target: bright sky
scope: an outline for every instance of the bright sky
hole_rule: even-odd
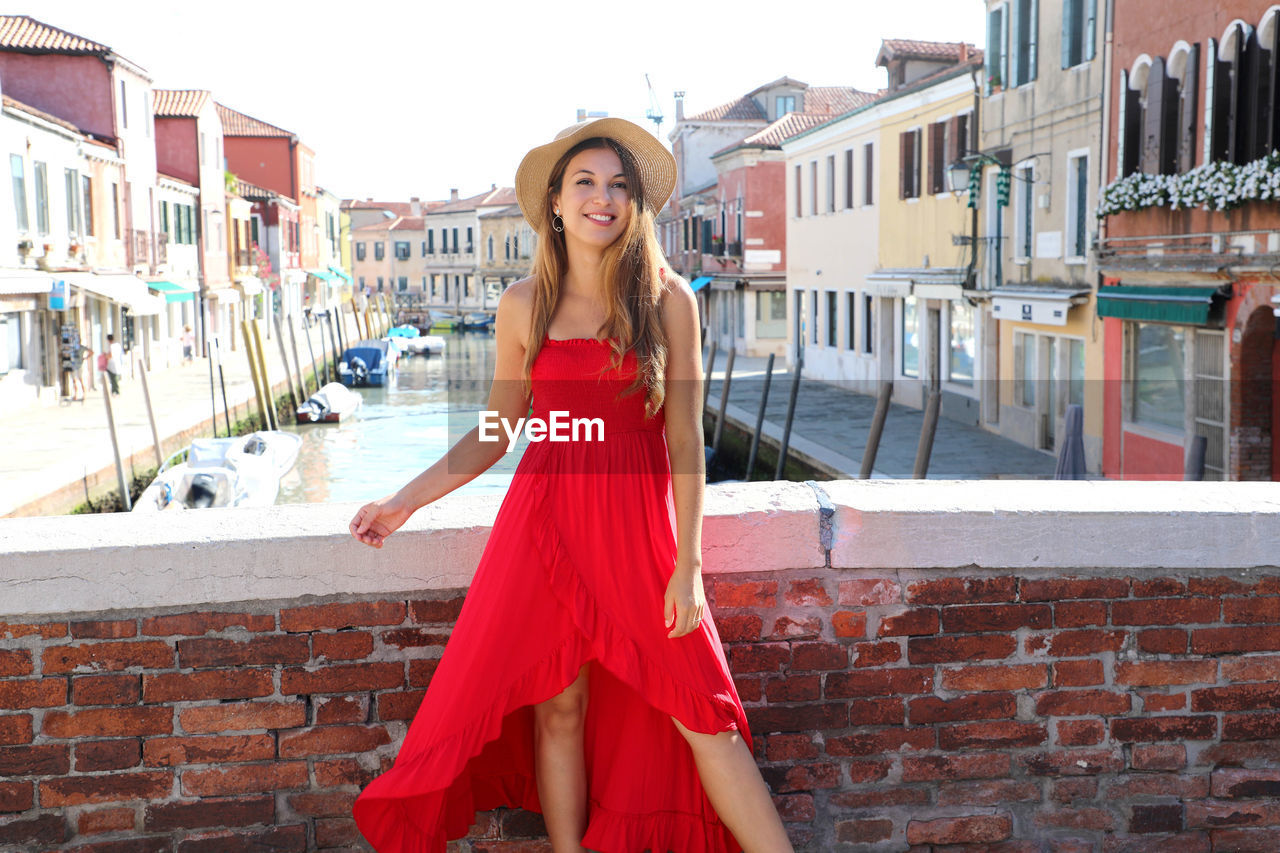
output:
[[[674,90],[686,90],[686,115],[708,109],[785,75],[813,85],[848,85],[871,91],[884,86],[884,72],[873,65],[882,37],[984,43],[984,0],[785,0],[781,2],[656,0],[591,3],[580,0],[386,0],[380,3],[262,0],[179,3],[172,0],[131,0],[126,5],[93,0],[14,0],[5,13],[24,14],[106,45],[149,72],[157,88],[207,88],[226,105],[296,133],[317,155],[317,183],[340,196],[389,200],[443,198],[456,186],[464,197],[510,183],[522,155],[574,121],[579,108],[627,118],[650,128],[647,72],[664,119],[663,141],[674,126]]]

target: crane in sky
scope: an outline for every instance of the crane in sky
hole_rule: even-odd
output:
[[[655,124],[655,135],[660,136],[661,124],[664,118],[659,102],[649,78],[649,76],[646,72],[645,79],[648,87],[650,104],[645,116]]]

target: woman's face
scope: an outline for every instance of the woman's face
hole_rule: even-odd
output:
[[[578,241],[591,246],[602,248],[611,244],[626,231],[631,213],[631,189],[627,184],[620,159],[611,147],[582,150],[568,162],[558,195],[553,198],[553,209],[558,210],[563,223],[566,242]]]

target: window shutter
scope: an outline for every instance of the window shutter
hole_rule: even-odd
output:
[[[1011,50],[1009,37],[1010,29],[1010,11],[1008,2],[1001,5],[1001,14],[1000,18],[1001,32],[999,43],[1000,47],[1000,65],[999,70],[1002,87],[1009,88],[1009,72],[1010,66],[1009,55]]]
[[[1251,52],[1253,60],[1250,65],[1253,84],[1249,86],[1253,103],[1252,108],[1248,111],[1253,125],[1253,145],[1250,160],[1268,155],[1272,149],[1273,79],[1274,74],[1275,56],[1269,45],[1263,45],[1256,30],[1250,37]]]
[[[1072,68],[1075,51],[1075,43],[1079,33],[1078,20],[1078,11],[1081,0],[1064,0],[1062,8],[1061,57],[1061,69]]]
[[[994,79],[998,76],[1001,49],[999,41],[1001,30],[1001,8],[996,8],[988,12],[987,19],[987,44],[984,59],[986,79],[985,84],[985,93],[989,96],[992,92]]]
[[[966,116],[956,116],[950,119],[950,124],[947,149],[944,166],[957,161],[963,156],[963,142],[961,138],[963,131],[963,120]]]
[[[1217,41],[1210,37],[1207,42],[1205,69],[1206,73],[1205,90],[1204,121],[1202,139],[1202,163],[1207,164],[1216,159],[1216,152],[1214,126],[1216,118],[1216,99],[1215,86],[1217,75]]]
[[[1085,43],[1084,59],[1088,61],[1093,60],[1096,54],[1097,0],[1084,0],[1087,9],[1084,37]]]
[[[1038,0],[1029,0],[1030,13],[1028,41],[1026,74],[1023,82],[1029,82],[1037,79],[1037,55],[1038,33]]]
[[[1195,144],[1197,100],[1198,94],[1199,43],[1192,45],[1186,61],[1179,98],[1178,113],[1179,117],[1177,150],[1178,154],[1177,171],[1183,174],[1195,166]]]
[[[1238,111],[1240,107],[1240,62],[1243,55],[1242,46],[1243,34],[1238,25],[1234,28],[1236,33],[1231,50],[1220,50],[1218,74],[1219,106],[1217,122],[1221,133],[1221,142],[1224,146],[1221,155],[1223,160],[1234,162],[1239,145],[1238,124]]]
[[[1156,57],[1151,62],[1147,81],[1145,114],[1143,118],[1141,169],[1146,174],[1162,174],[1162,139],[1163,135],[1166,77],[1163,57]]]
[[[928,146],[929,167],[928,174],[929,186],[931,194],[940,194],[943,190],[943,152],[945,132],[945,123],[936,121],[928,126],[929,132]]]
[[[1127,73],[1122,73],[1123,90],[1122,105],[1122,133],[1121,137],[1123,141],[1122,176],[1133,174],[1139,170],[1142,160],[1143,118],[1140,93],[1129,86]]]
[[[910,159],[911,155],[910,148],[910,132],[905,132],[900,134],[900,198],[905,199],[909,197],[909,181]]]
[[[1024,54],[1024,46],[1021,40],[1021,7],[1024,0],[1014,0],[1009,9],[1008,31],[1010,35],[1008,42],[1008,75],[1005,81],[1005,89],[1011,89],[1022,83],[1020,71],[1022,58]]]
[[[1280,25],[1273,26],[1271,41],[1265,47],[1269,55],[1268,70],[1268,87],[1269,95],[1266,104],[1270,119],[1266,123],[1267,131],[1265,148],[1261,153],[1265,155],[1280,147],[1280,109],[1277,109],[1277,99],[1280,95]]]

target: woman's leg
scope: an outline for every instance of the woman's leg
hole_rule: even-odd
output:
[[[673,717],[672,721],[691,747],[702,785],[721,820],[744,848],[745,853],[793,853],[793,849],[751,752],[737,731],[729,731],[712,735],[690,731]]]
[[[538,792],[550,842],[555,853],[583,853],[581,842],[586,830],[587,818],[587,802],[584,739],[584,730],[588,693],[588,664],[583,665],[576,680],[559,695],[535,706],[535,760]]]

